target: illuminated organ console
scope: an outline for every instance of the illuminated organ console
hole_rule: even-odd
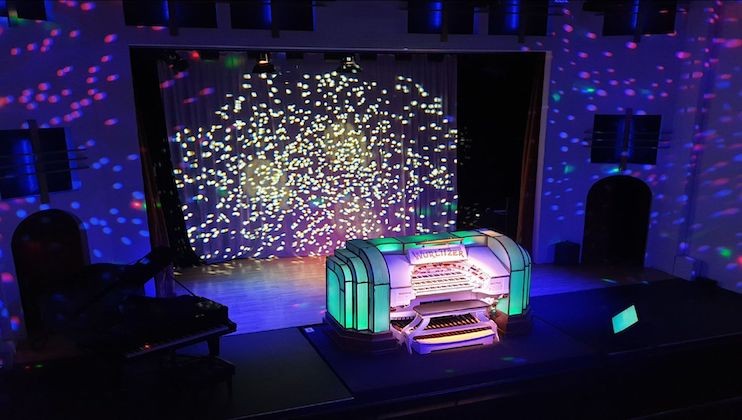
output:
[[[365,350],[380,351],[402,344],[407,350],[424,354],[451,348],[498,343],[500,332],[511,332],[516,325],[525,331],[529,324],[530,257],[526,251],[508,237],[487,229],[405,237],[347,241],[346,248],[336,250],[334,255],[327,257],[327,323],[335,327],[336,336],[345,344]]]

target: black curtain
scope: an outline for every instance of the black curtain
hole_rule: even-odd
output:
[[[531,253],[532,251],[536,186],[541,115],[542,110],[544,55],[540,54],[532,59],[534,71],[530,88],[529,101],[527,113],[523,147],[518,210],[516,241]]]
[[[197,265],[201,263],[188,242],[182,213],[174,181],[162,102],[160,97],[157,64],[165,52],[159,49],[134,47],[130,51],[136,112],[142,167],[145,189],[146,208],[152,246],[168,246],[175,252],[174,265],[181,267]],[[171,273],[167,272],[156,278],[157,292],[159,296],[172,295],[172,283],[168,277]]]
[[[495,53],[491,54],[463,54],[459,56],[458,67],[459,86],[458,93],[458,125],[460,132],[458,167],[459,210],[458,225],[460,229],[488,227],[514,238],[529,248],[530,239],[526,229],[532,229],[540,111],[544,61],[544,53]]]

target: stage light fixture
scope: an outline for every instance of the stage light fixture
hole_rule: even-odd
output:
[[[270,60],[270,53],[259,53],[257,62],[253,68],[252,72],[260,74],[275,74],[276,70],[275,66]]]
[[[339,74],[359,74],[362,70],[361,66],[355,61],[354,55],[347,55],[342,58],[342,61],[340,65],[336,70]]]
[[[188,69],[189,64],[187,60],[183,58],[180,54],[175,51],[166,51],[163,56],[162,59],[171,70],[176,73],[180,73]]]

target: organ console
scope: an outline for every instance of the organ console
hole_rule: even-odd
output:
[[[327,259],[327,323],[334,327],[338,337],[358,343],[369,343],[367,347],[390,348],[379,343],[392,341],[403,346],[410,352],[426,353],[460,347],[496,344],[500,339],[500,333],[508,330],[508,323],[517,322],[527,325],[531,261],[527,252],[508,237],[487,229],[468,231],[404,237],[348,241],[345,249],[339,249]]]

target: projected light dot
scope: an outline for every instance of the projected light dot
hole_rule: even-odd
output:
[[[222,124],[177,131],[171,140],[186,167],[174,169],[176,185],[185,197],[183,208],[189,240],[195,249],[211,249],[203,254],[207,259],[268,256],[277,254],[325,255],[343,244],[345,239],[383,235],[385,229],[398,233],[411,224],[405,209],[416,205],[426,190],[446,197],[442,203],[453,202],[454,176],[446,164],[449,153],[455,153],[456,131],[443,116],[443,102],[408,77],[398,77],[393,88],[406,98],[401,112],[390,108],[384,92],[376,83],[325,73],[301,76],[304,82],[290,82],[243,75],[243,79],[254,81],[242,84],[244,95],[227,94],[227,103],[216,112]],[[443,206],[435,218],[429,207],[416,216],[422,221],[414,225],[422,233],[450,223],[446,215],[450,209]],[[247,245],[218,249],[213,243],[223,235],[242,237]],[[199,205],[215,199],[217,212],[197,217]],[[413,139],[402,141],[411,132],[413,137],[430,139],[433,144],[417,145]],[[412,128],[400,129],[413,121],[417,121]],[[420,115],[429,115],[432,121],[421,119]],[[437,208],[437,202],[429,202],[431,208]]]
[[[729,259],[730,257],[731,259],[732,254],[732,250],[728,248],[724,247],[720,247],[716,249],[721,257]]]
[[[21,321],[19,316],[11,316],[10,321],[11,330],[16,331],[20,331]],[[4,317],[7,317],[7,313],[5,313]]]

